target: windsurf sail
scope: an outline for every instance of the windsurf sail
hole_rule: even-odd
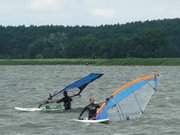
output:
[[[90,74],[82,78],[81,79],[71,83],[72,84],[67,85],[64,89],[57,91],[53,92],[55,93],[50,94],[48,99],[51,99],[56,96],[60,94],[65,91],[68,92],[74,92],[74,93],[71,97],[77,96],[81,94],[81,92],[85,89],[87,85],[99,78],[104,74],[98,73],[90,73]]]
[[[98,120],[103,119],[107,119],[107,118],[113,121],[126,120],[133,119],[139,117],[144,111],[151,98],[156,91],[157,87],[158,79],[158,74],[153,74],[155,75],[145,75],[138,78],[132,81],[126,83],[118,89],[112,93],[112,95],[103,102],[97,112],[96,119]]]

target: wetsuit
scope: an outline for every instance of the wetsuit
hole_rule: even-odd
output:
[[[72,98],[68,96],[66,96],[56,102],[57,103],[64,102],[64,109],[66,110],[70,110],[71,108],[71,104]]]
[[[82,110],[82,112],[80,114],[79,118],[81,118],[82,114],[86,111],[88,111],[88,119],[92,120],[96,118],[96,112],[97,110],[100,106],[97,104],[92,103],[88,105]]]

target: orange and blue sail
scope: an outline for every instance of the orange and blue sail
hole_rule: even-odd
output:
[[[158,80],[157,78],[157,74],[153,75],[145,75],[138,78],[125,84],[118,89],[112,93],[112,95],[103,102],[97,112],[96,118],[97,120],[104,119],[110,119],[110,117],[115,119],[116,120],[123,120],[135,118],[137,116],[138,116],[144,112],[145,108],[150,100],[153,94],[156,92]]]

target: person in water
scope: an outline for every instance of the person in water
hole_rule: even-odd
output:
[[[69,95],[68,97],[68,94],[65,90],[63,94],[64,94],[64,97],[58,100],[52,100],[50,99],[46,101],[46,104],[51,103],[59,103],[64,102],[64,109],[67,110],[71,110],[71,105],[72,99]]]
[[[56,101],[56,103],[59,103],[64,102],[64,109],[66,110],[70,110],[71,108],[72,97],[71,99],[70,95],[69,97],[66,91],[64,91],[64,97],[61,99]]]
[[[90,104],[85,107],[82,111],[79,116],[79,119],[83,119],[81,117],[85,111],[88,111],[88,119],[91,120],[95,120],[96,118],[96,112],[99,107],[100,107],[99,104],[95,104],[95,99],[96,98],[93,97],[89,98]]]

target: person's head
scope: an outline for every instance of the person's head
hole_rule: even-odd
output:
[[[65,90],[63,94],[65,95],[63,96],[68,96],[67,92]]]
[[[89,100],[90,103],[95,103],[95,97],[90,97]]]

